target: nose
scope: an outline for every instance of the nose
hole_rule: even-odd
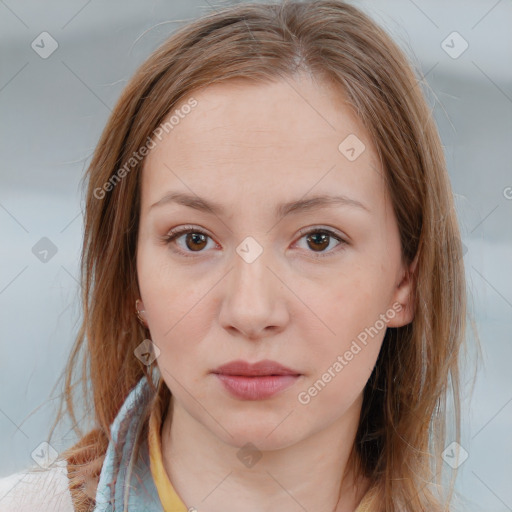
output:
[[[269,266],[270,261],[265,250],[261,255],[252,262],[248,262],[236,252],[233,257],[233,268],[226,277],[219,319],[221,326],[235,335],[239,334],[250,340],[255,340],[278,334],[284,329],[290,318],[287,306],[287,289],[276,271]]]

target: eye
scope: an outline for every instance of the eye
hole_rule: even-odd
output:
[[[335,232],[331,230],[323,228],[310,228],[306,229],[300,230],[302,237],[306,239],[306,242],[310,248],[314,249],[312,252],[316,253],[315,256],[320,257],[328,256],[335,252],[342,249],[342,247],[349,244]],[[330,245],[333,239],[339,243],[334,247],[338,247],[338,249],[327,251],[323,250]]]
[[[172,230],[166,235],[162,237],[165,244],[168,245],[174,244],[181,248],[177,249],[173,247],[172,250],[187,257],[191,257],[191,253],[197,253],[204,252],[203,250],[208,244],[208,239],[212,240],[210,236],[200,229],[193,226],[184,226],[184,227]],[[333,239],[339,243],[334,247],[349,245],[336,232],[323,228],[309,228],[300,230],[301,238],[306,238],[307,246],[313,249],[316,257],[321,257],[328,256],[332,253],[336,252],[340,249],[325,251],[325,249],[330,246]],[[183,245],[176,243],[183,237]]]
[[[171,230],[167,235],[163,237],[164,242],[168,245],[184,237],[184,248],[178,249],[173,248],[171,249],[187,257],[190,257],[190,252],[202,252],[202,250],[207,244],[207,240],[212,238],[208,234],[201,230],[192,226],[186,226],[179,229]]]

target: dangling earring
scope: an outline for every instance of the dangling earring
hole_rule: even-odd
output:
[[[140,323],[144,326],[142,327],[147,327],[142,317],[141,318],[141,313],[145,313],[145,310],[139,310],[139,302],[141,302],[140,299],[137,299],[135,304],[136,310],[136,314]]]

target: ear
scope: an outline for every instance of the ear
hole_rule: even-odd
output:
[[[144,304],[142,300],[141,299],[137,299],[135,305],[136,309],[136,313],[140,322],[143,326],[147,327],[147,322]]]
[[[401,281],[397,286],[393,295],[392,301],[390,305],[396,312],[395,316],[387,322],[387,327],[401,327],[411,323],[414,317],[416,274],[419,252],[417,252],[415,257],[408,268],[404,272]]]

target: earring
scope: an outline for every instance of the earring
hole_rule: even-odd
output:
[[[141,303],[140,299],[137,299],[135,304],[136,310],[136,314],[138,318],[140,323],[145,327],[147,327],[142,317],[141,318],[141,313],[145,313],[145,310],[139,310],[139,306],[138,305],[140,301]]]

